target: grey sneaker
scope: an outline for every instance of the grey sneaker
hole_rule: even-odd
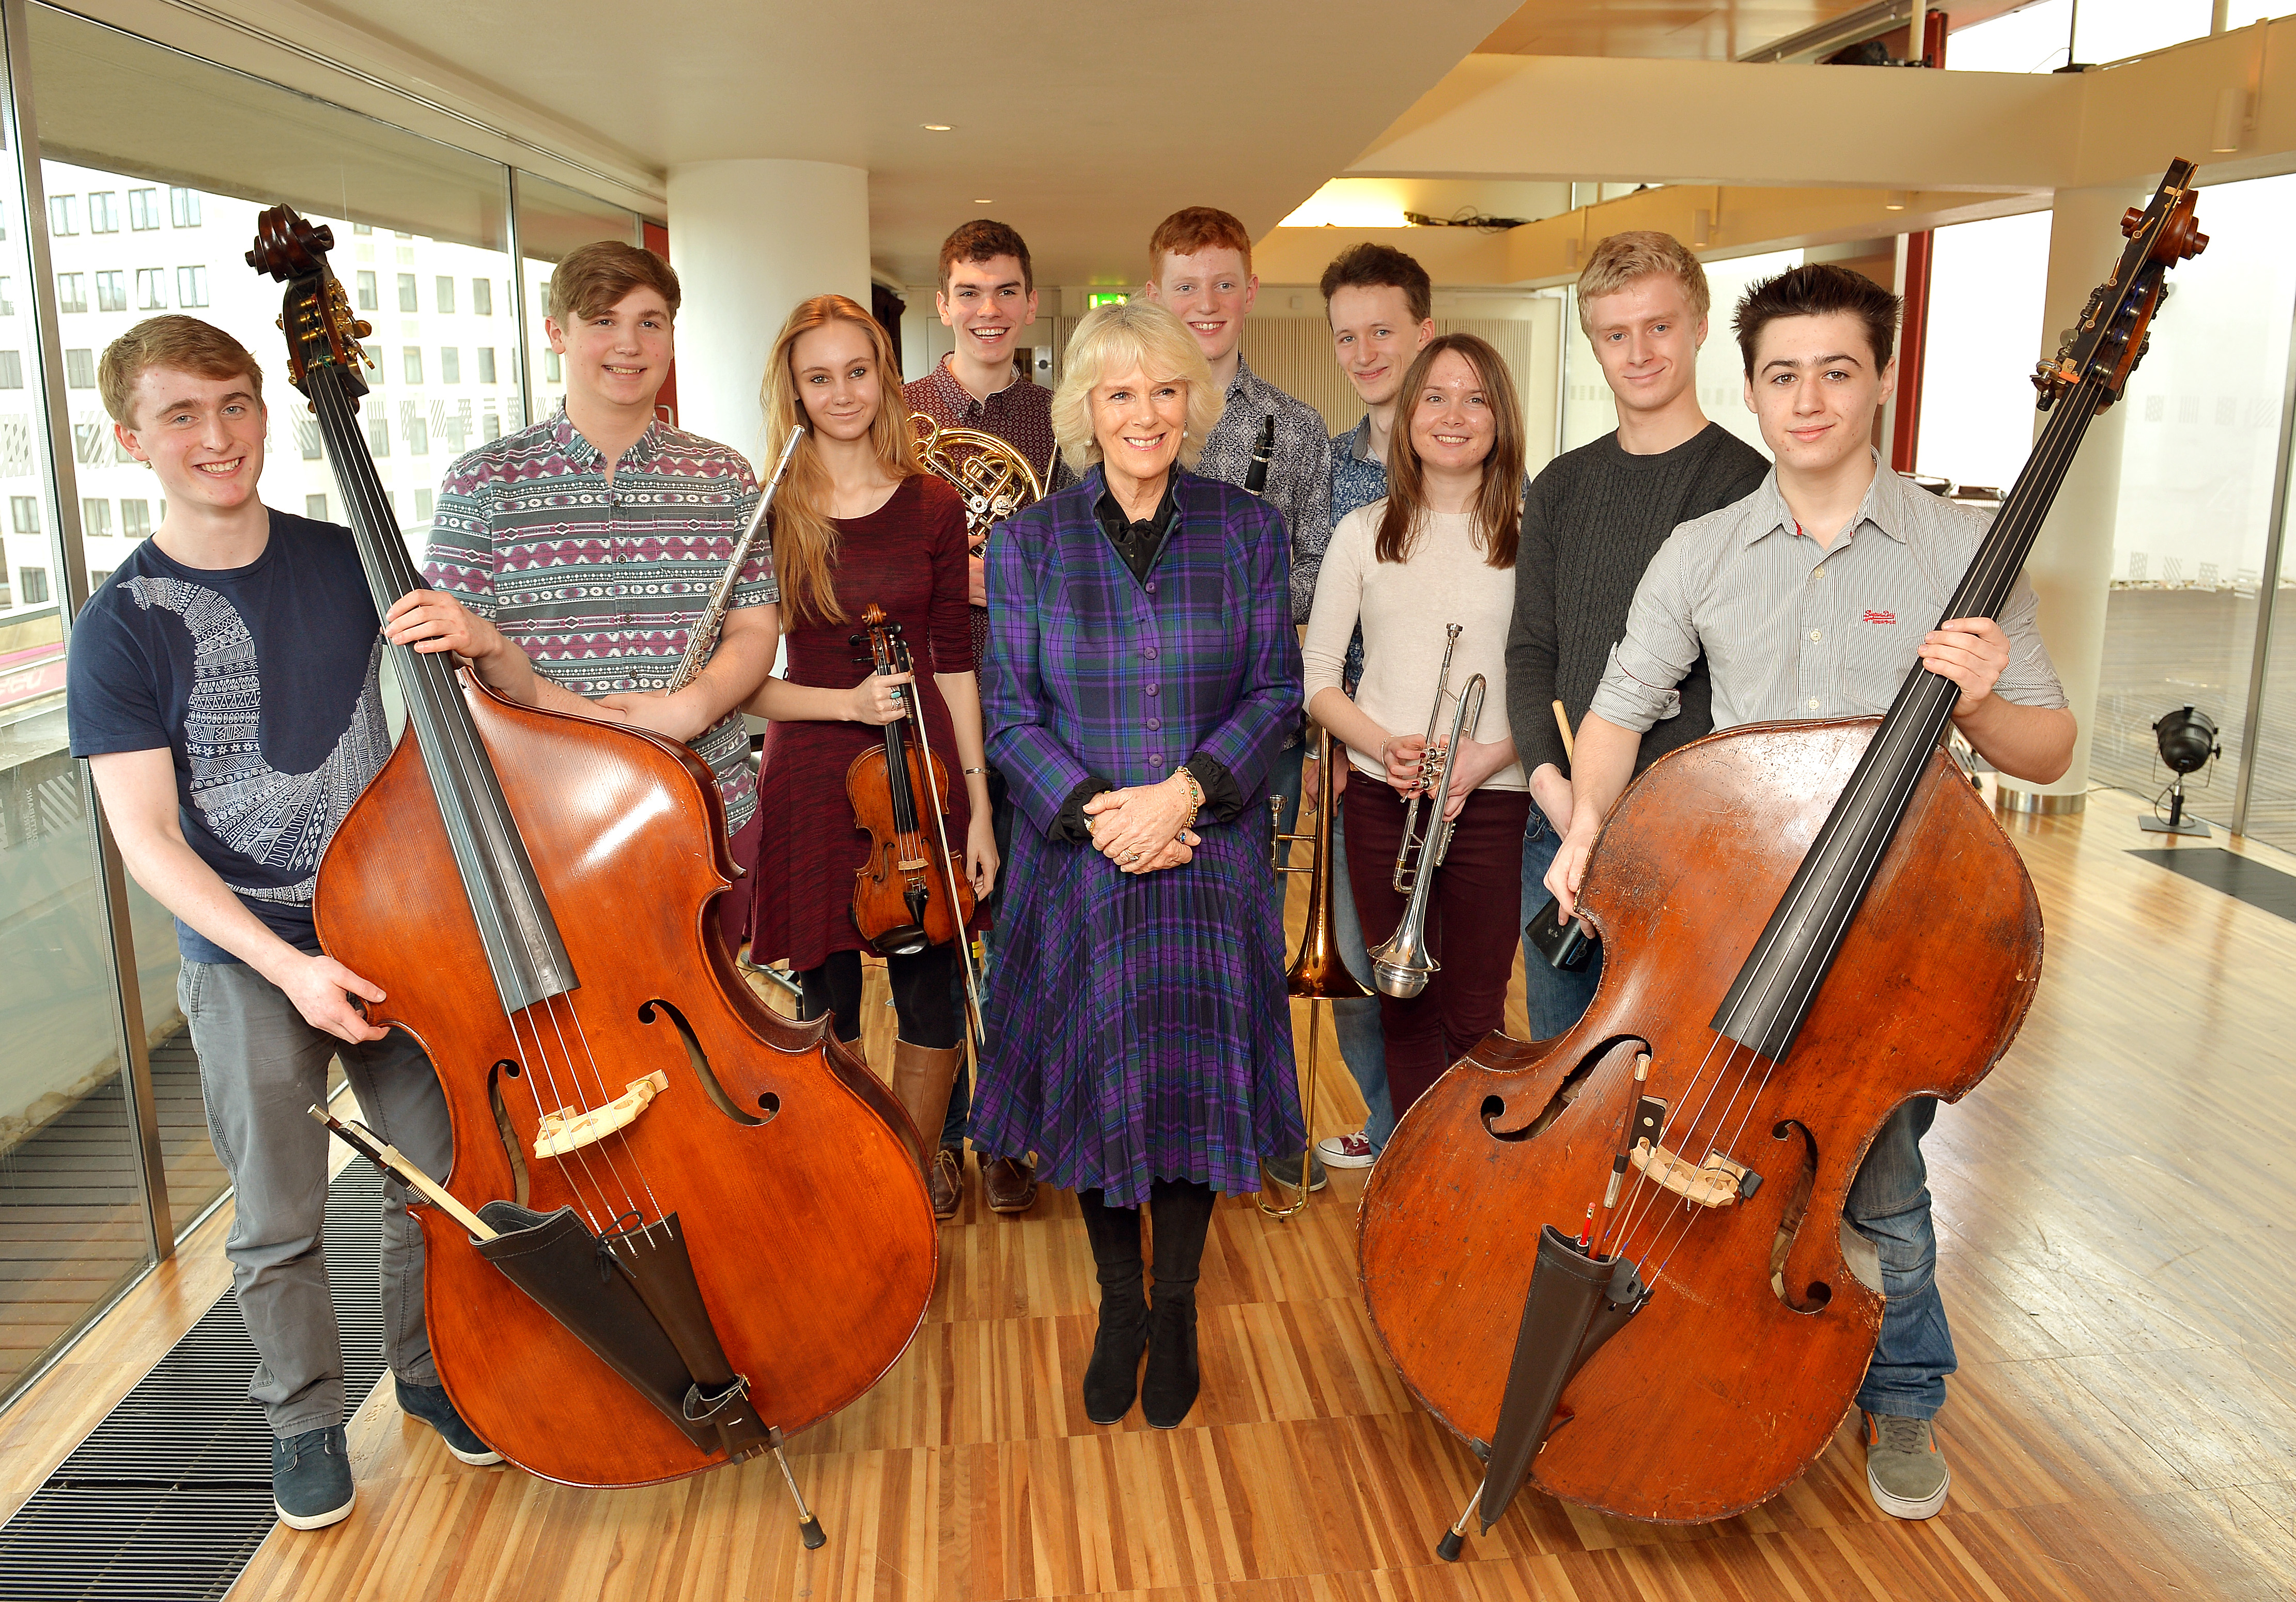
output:
[[[1303,1153],[1295,1153],[1288,1156],[1267,1159],[1264,1164],[1267,1173],[1275,1183],[1286,1189],[1297,1191]],[[1328,1181],[1323,1163],[1309,1156],[1309,1188],[1311,1191],[1325,1189]]]
[[[439,1432],[450,1452],[465,1465],[488,1466],[502,1462],[502,1456],[480,1438],[457,1412],[443,1386],[413,1383],[393,1375],[398,1402],[406,1415],[429,1425]]]
[[[272,1471],[275,1508],[282,1522],[297,1531],[322,1528],[341,1521],[352,1511],[356,1493],[348,1459],[345,1429],[340,1426],[307,1432],[273,1443]]]
[[[1869,1413],[1865,1414],[1869,1489],[1877,1505],[1895,1517],[1911,1520],[1930,1518],[1941,1510],[1951,1485],[1948,1467],[1934,1441],[1930,1420]]]

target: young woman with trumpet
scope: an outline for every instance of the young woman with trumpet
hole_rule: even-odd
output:
[[[919,464],[889,339],[869,312],[844,296],[820,295],[798,306],[776,339],[762,385],[770,454],[776,457],[793,428],[806,429],[771,514],[775,565],[782,575],[786,669],[756,691],[746,709],[770,721],[759,777],[760,811],[767,820],[756,857],[750,954],[759,964],[786,958],[803,987],[802,1016],[832,1015],[838,1037],[859,1037],[863,936],[852,913],[855,875],[868,861],[869,837],[859,831],[846,786],[848,766],[920,701],[930,748],[949,772],[946,836],[955,870],[983,897],[993,888],[999,864],[989,823],[981,718],[968,615],[965,520],[958,494]],[[962,1059],[962,1019],[952,983],[958,947],[950,942],[886,959],[898,1018],[891,1085],[927,1143],[931,1188],[955,1193],[955,1177],[936,1140]],[[914,675],[874,674],[861,617],[873,602],[900,625],[921,671]],[[923,831],[935,852],[940,837],[926,816]]]
[[[1380,995],[1390,1095],[1398,1117],[1445,1068],[1499,1025],[1521,920],[1520,858],[1529,793],[1505,717],[1505,649],[1512,609],[1512,569],[1520,532],[1525,452],[1521,410],[1504,362],[1490,345],[1468,334],[1438,337],[1418,355],[1399,392],[1399,423],[1391,440],[1388,495],[1343,518],[1326,552],[1302,649],[1308,714],[1346,746],[1357,779],[1345,791],[1347,870],[1365,936],[1382,942],[1404,921],[1407,897],[1393,887],[1401,862],[1434,875],[1423,931],[1424,952],[1439,965],[1414,996]],[[1437,772],[1458,699],[1476,674],[1487,680],[1479,717],[1461,733],[1443,796],[1423,797],[1414,830],[1427,846],[1404,851],[1408,804]],[[1341,688],[1345,653],[1359,617],[1364,638],[1365,668],[1354,699]],[[1438,868],[1434,846],[1447,822],[1452,835]]]

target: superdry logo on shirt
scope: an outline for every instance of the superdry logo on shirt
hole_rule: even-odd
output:
[[[1869,609],[1863,612],[1862,622],[1870,625],[1893,625],[1898,621],[1896,614],[1892,611],[1880,611]]]

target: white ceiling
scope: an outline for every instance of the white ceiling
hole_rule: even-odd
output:
[[[377,59],[409,61],[446,86],[482,83],[492,99],[578,128],[654,171],[700,159],[765,157],[840,162],[868,168],[875,264],[908,282],[930,282],[939,241],[956,222],[985,213],[1012,223],[1031,240],[1039,277],[1050,282],[1134,282],[1144,274],[1146,235],[1158,218],[1185,204],[1221,205],[1260,235],[1342,168],[1516,8],[1512,0],[1170,1],[1152,7],[1100,0],[1019,0],[979,9],[920,0],[792,4],[788,0],[555,0],[548,7],[496,0],[357,0],[357,5],[306,4],[341,53],[365,37]]]

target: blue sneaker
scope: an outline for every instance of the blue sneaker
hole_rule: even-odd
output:
[[[281,1521],[294,1530],[309,1530],[328,1526],[346,1519],[352,1510],[356,1496],[342,1426],[309,1431],[273,1443],[272,1472],[275,1508]]]
[[[461,1418],[442,1385],[415,1384],[393,1375],[398,1403],[407,1416],[430,1426],[440,1434],[450,1452],[462,1462],[474,1466],[487,1466],[503,1462],[502,1455],[488,1446]]]

